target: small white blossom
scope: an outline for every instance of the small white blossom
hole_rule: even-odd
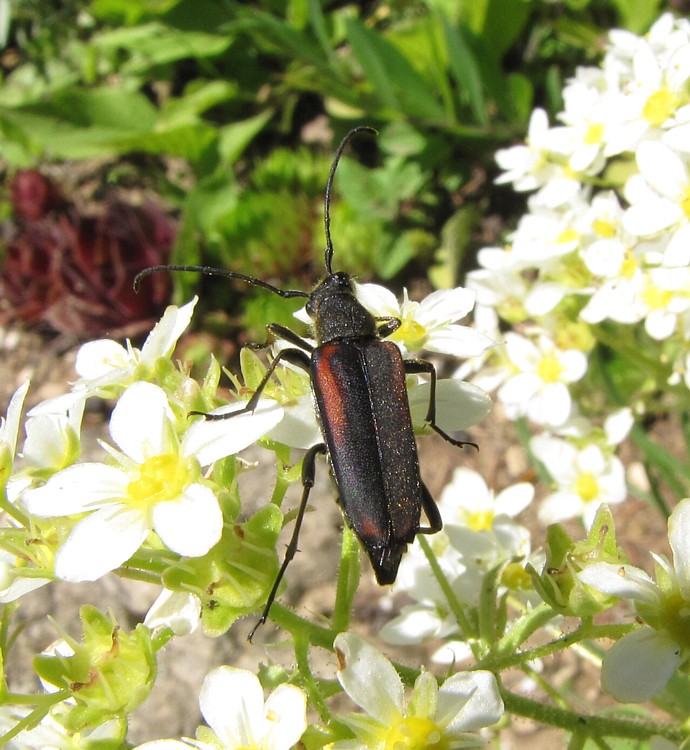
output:
[[[546,523],[556,523],[570,518],[582,517],[589,527],[600,505],[621,503],[627,495],[623,465],[616,456],[608,455],[596,444],[591,444],[579,449],[566,440],[540,434],[530,441],[530,447],[537,459],[543,463],[554,481],[557,489],[542,502],[539,513],[540,519]]]
[[[493,345],[493,341],[475,329],[455,323],[464,318],[473,310],[477,293],[461,287],[453,289],[435,291],[419,302],[409,300],[406,289],[401,304],[387,288],[374,284],[356,284],[357,299],[375,316],[399,319],[402,323],[388,338],[402,346],[404,351],[425,350],[462,358],[478,356]]]
[[[632,566],[599,562],[586,567],[579,575],[581,581],[605,594],[616,596],[634,602],[637,614],[646,624],[622,638],[606,653],[602,666],[602,687],[621,702],[640,702],[650,699],[664,687],[675,670],[690,657],[690,522],[690,499],[684,499],[674,509],[668,521],[669,542],[673,553],[673,565],[662,555],[653,555],[656,565],[656,582],[641,569]]]
[[[11,398],[8,405],[6,418],[0,418],[0,486],[5,487],[13,467],[15,456],[22,409],[29,386],[28,378],[20,385]]]
[[[96,463],[75,464],[55,474],[41,487],[27,491],[21,499],[29,512],[42,517],[57,517],[88,513],[78,521],[56,554],[55,576],[70,581],[94,580],[122,564],[136,552],[152,529],[173,552],[191,557],[205,554],[221,537],[222,515],[214,491],[200,480],[200,467],[242,449],[263,435],[282,418],[282,408],[273,402],[260,402],[254,414],[242,415],[227,421],[196,421],[179,440],[175,433],[171,410],[165,392],[153,383],[137,382],[128,388],[117,403],[110,420],[110,434],[123,453],[109,449],[118,466]]]
[[[545,335],[540,335],[536,342],[514,333],[507,333],[505,352],[513,371],[498,391],[498,398],[504,404],[507,416],[512,420],[524,415],[538,424],[556,426],[564,423],[571,414],[572,401],[568,385],[582,378],[587,368],[587,359],[583,352],[575,349],[561,350]]]
[[[86,389],[89,394],[101,392],[115,385],[128,385],[137,379],[146,379],[152,375],[157,359],[170,357],[179,338],[189,325],[198,298],[194,297],[192,301],[181,307],[169,306],[159,321],[148,336],[140,351],[128,342],[126,347],[110,339],[99,340],[86,343],[78,351],[74,368],[81,377],[74,387]]]
[[[306,714],[306,697],[299,688],[288,684],[279,685],[265,701],[260,682],[256,675],[246,670],[223,666],[213,670],[206,676],[200,693],[199,702],[202,715],[210,728],[200,727],[197,733],[199,740],[186,738],[182,741],[171,739],[151,741],[138,746],[135,750],[187,750],[191,747],[201,750],[288,750],[296,745],[307,727]]]
[[[493,673],[483,671],[457,673],[445,680],[440,688],[435,678],[424,670],[417,679],[410,700],[405,702],[403,683],[388,659],[358,636],[348,633],[340,633],[336,638],[334,644],[340,665],[338,679],[344,690],[366,714],[351,714],[339,717],[355,732],[357,741],[333,744],[334,749],[341,748],[376,749],[401,746],[410,747],[475,747],[483,745],[484,741],[476,732],[495,723],[501,718],[504,708]]]

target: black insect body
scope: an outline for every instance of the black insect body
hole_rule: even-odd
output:
[[[333,248],[330,233],[330,193],[338,162],[348,141],[359,132],[377,132],[367,126],[350,130],[338,147],[327,181],[324,214],[326,240],[325,263],[327,275],[310,294],[299,290],[281,290],[261,280],[220,269],[192,266],[160,266],[147,269],[138,278],[160,270],[193,271],[243,280],[269,290],[285,298],[307,297],[307,310],[314,324],[316,347],[278,323],[267,326],[270,334],[287,340],[293,346],[279,351],[251,399],[241,411],[220,415],[205,414],[205,419],[224,419],[254,410],[268,381],[279,362],[286,361],[309,372],[323,441],[306,451],[302,471],[303,493],[290,543],[263,612],[249,639],[266,619],[284,573],[297,548],[297,540],[314,479],[316,456],[326,454],[344,515],[367,552],[379,584],[393,584],[403,554],[416,535],[439,532],[443,524],[437,506],[422,480],[405,382],[406,373],[427,373],[430,377],[430,400],[425,422],[447,441],[460,447],[467,444],[454,439],[442,431],[435,422],[436,373],[432,363],[419,359],[404,360],[396,344],[383,340],[400,326],[399,319],[373,317],[356,298],[352,279],[346,272],[332,272]],[[429,526],[420,526],[422,509],[428,518]]]

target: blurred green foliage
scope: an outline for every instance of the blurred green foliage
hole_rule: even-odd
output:
[[[307,283],[321,272],[323,190],[335,143],[353,126],[366,123],[381,131],[376,143],[363,137],[351,145],[368,168],[346,155],[338,172],[332,215],[336,265],[364,277],[393,278],[431,267],[435,285],[455,284],[482,215],[518,212],[501,191],[489,191],[495,149],[523,136],[532,107],[539,105],[554,113],[560,106],[561,82],[580,64],[599,56],[609,27],[618,26],[641,32],[669,4],[656,0],[397,0],[387,3],[310,0],[265,0],[253,3],[205,0],[0,0],[0,33],[5,36],[0,93],[0,167],[8,178],[16,168],[59,161],[92,160],[107,172],[110,186],[133,176],[165,197],[181,218],[175,262],[203,262],[267,278],[284,286]],[[221,304],[228,292],[210,283],[212,304]],[[179,278],[187,293],[196,279]]]

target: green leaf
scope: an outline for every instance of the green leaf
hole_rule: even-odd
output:
[[[218,80],[206,82],[202,80],[197,80],[186,89],[183,96],[167,100],[162,111],[159,124],[167,128],[178,125],[187,124],[197,119],[200,114],[217,105],[235,98],[238,94],[238,86],[233,83]]]
[[[448,57],[451,71],[460,88],[466,95],[470,106],[478,123],[484,126],[489,125],[489,116],[486,108],[484,88],[480,71],[480,66],[468,41],[467,32],[461,28],[455,29],[444,16],[440,16],[445,34],[448,51]]]
[[[274,114],[273,110],[266,110],[254,116],[242,121],[236,122],[221,128],[219,132],[219,153],[224,164],[230,165],[234,164],[254,138],[262,131]]]
[[[658,16],[660,12],[661,0],[611,0],[611,4],[615,7],[620,17],[622,26],[628,30],[636,34],[640,34],[644,33]]]
[[[121,89],[103,87],[90,90],[71,88],[58,93],[49,102],[5,109],[0,116],[3,129],[10,128],[21,134],[24,143],[31,144],[45,153],[58,158],[84,158],[96,155],[110,155],[123,152],[115,144],[118,138],[137,132],[146,132],[154,127],[157,116],[156,108],[141,94]]]
[[[167,27],[158,21],[147,24],[119,29],[102,33],[93,39],[94,46],[105,52],[126,50],[132,56],[121,66],[121,72],[128,74],[142,74],[156,67],[185,59],[201,59],[218,56],[227,50],[234,41],[234,36],[230,34],[214,34],[196,31],[185,31]]]
[[[348,19],[346,23],[347,35],[355,55],[367,79],[377,94],[384,108],[394,113],[405,114],[426,120],[445,120],[445,111],[434,95],[429,84],[412,66],[406,57],[392,44],[382,36],[368,29],[360,22],[354,19]]]

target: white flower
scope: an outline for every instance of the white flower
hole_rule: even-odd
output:
[[[440,689],[435,678],[429,672],[422,672],[416,681],[410,701],[404,701],[404,688],[401,680],[390,661],[359,637],[349,633],[340,633],[334,643],[340,666],[338,678],[343,688],[350,697],[367,715],[351,714],[339,717],[351,728],[357,738],[356,742],[335,743],[333,747],[363,748],[426,747],[474,747],[484,744],[483,739],[473,732],[498,722],[504,709],[495,678],[490,672],[480,671],[457,673],[446,679]]]
[[[122,564],[136,552],[151,530],[155,531],[167,547],[181,555],[198,556],[205,554],[221,537],[222,515],[215,495],[211,488],[200,482],[200,467],[242,449],[263,435],[282,418],[282,408],[273,402],[260,402],[254,414],[241,415],[231,420],[210,422],[200,419],[189,428],[179,440],[175,433],[172,414],[165,392],[153,384],[138,381],[126,390],[115,407],[110,422],[110,434],[122,452],[109,450],[119,467],[96,463],[75,464],[52,476],[46,484],[23,494],[24,505],[30,513],[44,517],[57,517],[88,513],[78,521],[55,556],[55,576],[70,581],[94,580]]]
[[[0,487],[5,486],[13,468],[22,409],[25,397],[29,387],[29,380],[27,379],[20,385],[11,398],[8,405],[6,418],[0,418]]]
[[[159,321],[148,336],[141,350],[133,348],[128,340],[126,348],[117,342],[107,339],[94,341],[84,344],[77,353],[75,368],[82,379],[75,384],[75,388],[84,388],[90,393],[96,393],[114,385],[128,385],[137,379],[146,379],[151,377],[157,359],[170,357],[179,338],[189,325],[198,298],[194,297],[192,301],[181,307],[169,306]]]
[[[633,566],[607,563],[593,563],[578,574],[583,582],[603,593],[630,600],[635,603],[637,614],[647,624],[622,638],[606,653],[602,666],[602,687],[621,702],[640,702],[650,699],[664,687],[677,667],[690,657],[690,507],[690,499],[684,499],[674,509],[668,521],[669,542],[673,553],[673,566],[662,556],[653,554],[656,564],[656,582],[642,570]]]
[[[26,469],[42,472],[57,472],[77,460],[80,452],[80,438],[81,426],[86,400],[86,390],[78,389],[40,403],[28,412],[25,426],[26,436],[22,451]]]
[[[212,731],[202,726],[198,731],[199,741],[188,739],[182,741],[170,739],[148,742],[138,746],[135,750],[187,750],[191,747],[212,750],[288,750],[295,746],[306,729],[306,699],[304,693],[297,687],[287,684],[279,685],[265,702],[263,690],[256,675],[246,670],[223,666],[213,670],[206,676],[200,693],[199,702],[202,715]]]
[[[530,447],[537,459],[543,463],[558,488],[541,503],[539,518],[546,523],[555,523],[574,517],[582,517],[589,527],[600,505],[621,503],[626,497],[626,486],[623,466],[617,457],[606,455],[598,445],[591,444],[579,449],[568,441],[542,434],[530,440]]]
[[[547,115],[544,110],[537,108],[531,114],[527,135],[525,143],[496,151],[495,157],[497,164],[505,171],[496,180],[496,184],[512,183],[515,190],[520,192],[535,190],[553,179],[557,172],[557,165],[549,160],[550,145],[549,136],[550,132]]]
[[[677,228],[687,224],[690,210],[690,178],[687,161],[663,143],[656,141],[646,141],[640,144],[637,153],[637,164],[641,174],[632,176],[626,186],[625,193],[631,205],[623,217],[623,227],[631,234],[637,236],[649,236],[666,229]]]
[[[471,469],[457,468],[450,482],[443,490],[438,504],[445,524],[458,525],[477,531],[491,528],[497,516],[504,516],[514,518],[530,504],[534,495],[534,486],[526,482],[511,485],[496,495],[489,488],[481,475]]]
[[[517,372],[507,379],[498,392],[498,398],[504,404],[508,418],[515,419],[521,416],[526,416],[537,424],[556,426],[564,423],[571,414],[572,400],[567,385],[582,378],[587,368],[587,359],[582,351],[573,349],[564,351],[560,349],[545,335],[539,336],[536,343],[515,333],[507,333],[505,352],[511,364]]]
[[[493,345],[493,341],[475,329],[459,325],[454,322],[464,318],[471,312],[476,300],[476,293],[461,287],[433,292],[420,302],[410,301],[405,290],[402,304],[387,288],[374,284],[356,284],[357,299],[375,316],[395,318],[401,321],[401,325],[387,338],[403,346],[405,350],[425,350],[462,358],[478,356]]]

